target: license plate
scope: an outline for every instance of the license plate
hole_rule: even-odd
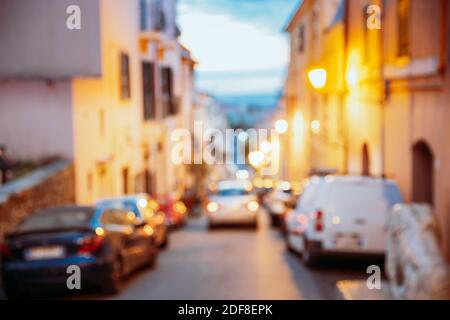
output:
[[[361,242],[359,237],[347,236],[341,236],[336,238],[336,247],[340,249],[353,249],[360,248],[361,246]]]
[[[26,251],[25,258],[28,260],[37,260],[54,259],[61,258],[65,256],[65,251],[63,247],[61,246],[48,246],[46,247],[37,247],[31,248]]]

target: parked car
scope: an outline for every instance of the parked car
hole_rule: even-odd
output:
[[[297,198],[293,191],[290,187],[281,187],[271,190],[263,199],[264,206],[267,210],[270,216],[271,224],[274,227],[279,227],[283,229],[284,222],[285,216],[288,210],[294,206]]]
[[[398,187],[393,181],[367,177],[336,177],[312,178],[306,186],[303,194],[297,204],[295,209],[289,212],[286,218],[287,235],[286,239],[288,248],[302,254],[303,259],[308,266],[315,266],[323,255],[364,255],[383,256],[385,252],[386,236],[386,226],[387,218],[392,206],[403,201]]]
[[[1,246],[3,283],[7,297],[15,298],[49,289],[68,290],[66,282],[68,278],[67,270],[69,266],[79,266],[81,274],[81,288],[98,288],[108,293],[116,293],[120,291],[123,281],[123,277],[142,267],[154,267],[157,255],[157,248],[154,240],[152,227],[137,220],[135,215],[127,210],[122,206],[99,206],[92,207],[82,207],[78,206],[51,208],[40,211],[28,217],[11,233],[6,236],[5,241]]]
[[[167,247],[169,240],[169,236],[167,219],[164,213],[160,211],[160,207],[156,200],[145,194],[138,194],[140,195],[126,196],[102,200],[97,203],[100,205],[110,205],[119,202],[124,205],[126,209],[133,212],[140,221],[145,222],[152,227],[155,233],[155,238],[157,246],[161,248]]]
[[[220,225],[233,225],[235,224],[248,225],[257,229],[258,219],[258,214],[260,210],[260,206],[256,194],[253,192],[251,182],[242,180],[234,180],[232,181],[222,181],[217,183],[217,191],[209,196],[205,206],[205,209],[210,228]]]
[[[181,201],[179,196],[175,193],[171,193],[158,197],[158,203],[160,207],[160,211],[166,215],[167,223],[169,227],[176,228],[185,225],[187,218],[187,213],[188,213],[186,205]]]

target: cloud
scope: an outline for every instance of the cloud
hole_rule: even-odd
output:
[[[212,13],[227,14],[239,20],[253,23],[270,32],[280,32],[285,25],[289,17],[301,0],[180,0],[180,4],[185,6],[185,8],[197,9],[199,8]]]
[[[215,93],[237,93],[271,91],[278,91],[283,83],[284,71],[289,59],[289,49],[287,37],[280,29],[290,15],[293,6],[298,0],[180,0],[178,10],[178,21],[182,31],[181,41],[192,51],[193,55],[199,63],[198,68],[200,89]]]

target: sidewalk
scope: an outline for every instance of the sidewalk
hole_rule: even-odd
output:
[[[380,290],[371,290],[367,288],[366,281],[358,280],[344,280],[336,282],[336,287],[338,295],[338,299],[347,300],[393,300],[390,290],[388,281],[382,281],[381,288]]]

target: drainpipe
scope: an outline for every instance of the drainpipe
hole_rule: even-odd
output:
[[[384,36],[383,27],[385,19],[384,11],[386,7],[386,0],[382,0],[381,19],[381,25],[382,27],[380,31],[379,42],[380,40],[380,74],[381,80],[384,85],[383,88],[383,92],[382,96],[380,100],[381,118],[381,143],[380,141],[381,147],[381,174],[384,179],[387,175],[386,174],[385,160],[386,138],[386,132],[385,113],[388,92],[389,88],[387,88],[387,83],[385,79],[384,64],[385,64],[384,57],[385,54],[384,49]]]
[[[347,105],[345,102],[345,98],[348,94],[348,90],[344,88],[345,93],[342,94],[341,103],[343,104],[345,112],[343,119],[345,119],[344,145],[344,173],[348,175],[349,169],[349,137],[348,122]],[[345,3],[344,32],[344,50],[345,64],[343,78],[344,87],[346,83],[346,79],[345,75],[347,71],[348,63],[348,55],[349,49],[348,51],[349,33],[349,0],[342,0],[346,2]]]

